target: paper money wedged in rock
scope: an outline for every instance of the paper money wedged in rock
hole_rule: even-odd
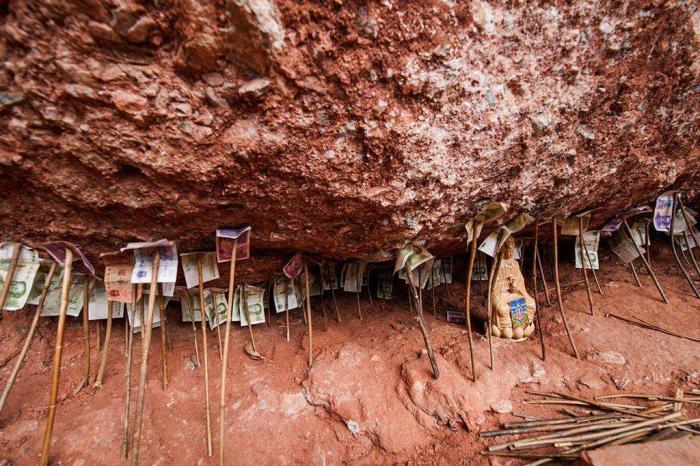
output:
[[[677,208],[676,214],[673,220],[673,234],[683,236],[686,231],[690,234],[694,231],[690,229],[680,208]],[[688,220],[691,222],[691,227],[697,224],[697,221],[695,217],[697,214],[694,210],[690,208],[686,208],[686,212],[688,216]]]
[[[198,266],[198,260],[201,260],[202,268],[202,279],[204,283],[220,278],[215,252],[195,252],[193,253],[183,253],[180,255],[182,260],[182,267],[184,274],[187,288],[190,289],[199,285]]]
[[[190,291],[184,288],[177,287],[176,292],[180,296],[181,310],[181,317],[183,322],[190,322],[193,320],[196,322],[201,322],[202,317],[200,308],[199,295],[197,291]],[[204,290],[206,295],[207,290]]]
[[[488,281],[488,275],[485,255],[483,253],[479,252],[473,266],[472,281]]]
[[[250,318],[250,320],[253,325],[263,323],[265,322],[264,302],[265,298],[265,288],[249,285],[245,285],[245,303],[240,303],[243,305],[247,304],[248,311]],[[241,307],[241,318],[240,322],[242,327],[249,325],[246,316],[246,310]]]
[[[585,248],[584,250],[584,254],[588,253],[588,257],[584,260],[586,269],[599,269],[598,251],[600,235],[600,231],[589,231],[583,233]],[[575,267],[579,269],[582,268],[580,249],[580,236],[577,236],[575,243]]]
[[[520,231],[535,220],[528,213],[521,213],[510,220],[504,225],[490,234],[482,243],[478,249],[482,252],[494,258],[496,254],[501,248],[507,239],[512,235]]]
[[[177,275],[178,257],[176,245],[175,243],[166,239],[162,239],[154,242],[140,242],[130,243],[120,251],[124,252],[133,249],[134,259],[134,266],[131,279],[131,282],[137,284],[149,284],[151,280],[153,253],[154,248],[160,250],[160,260],[157,275],[157,283],[172,283],[176,282]]]
[[[81,262],[85,268],[91,275],[95,275],[95,270],[92,264],[80,250],[78,247],[71,243],[66,241],[57,241],[55,242],[50,242],[42,244],[39,248],[42,249],[58,263],[62,266],[65,264],[66,249],[71,250],[74,256],[74,264],[76,260]],[[72,270],[76,270],[74,266]]]
[[[299,302],[297,298],[300,294],[293,280],[288,279],[285,275],[280,275],[275,278],[273,289],[273,293],[276,313],[281,313],[285,311],[285,284],[286,282],[287,298],[287,309],[290,310],[295,309],[299,307]]]
[[[579,216],[575,216],[566,219],[562,222],[561,235],[570,236],[579,236]],[[591,219],[591,214],[581,216],[583,217],[583,223],[582,227],[584,232],[588,229]]]
[[[233,247],[236,243],[236,260],[244,260],[250,258],[250,238],[251,226],[245,226],[238,228],[222,228],[216,230],[216,259],[219,263],[232,261],[233,255]]]
[[[289,278],[295,278],[300,275],[304,267],[304,257],[302,253],[299,252],[295,254],[283,268],[283,273]]]
[[[30,297],[34,283],[42,263],[36,250],[17,243],[4,243],[0,245],[0,290],[3,286],[10,266],[11,258],[15,251],[16,246],[20,248],[17,265],[10,284],[6,301],[3,310],[15,311],[22,308]],[[39,287],[39,294],[43,286],[43,282]],[[46,279],[44,274],[42,280]]]
[[[60,311],[61,296],[63,277],[63,267],[57,267],[48,290],[41,316],[43,317],[58,316]],[[84,274],[79,274],[71,273],[71,284],[69,294],[69,300],[66,315],[73,317],[79,316],[83,307],[84,289],[88,277]]]
[[[134,261],[132,251],[120,252],[105,253],[100,255],[101,260],[105,263],[105,271],[104,282],[106,290],[110,300],[123,303],[130,303],[133,301],[137,301],[141,298],[142,288],[132,286],[131,279],[134,266]],[[133,293],[138,293],[134,298]]]
[[[346,292],[353,292],[357,293],[361,292],[362,282],[362,278],[365,273],[367,263],[360,261],[351,261],[344,264],[343,270],[341,274],[341,279],[343,286],[343,290]]]
[[[41,261],[37,251],[24,245],[9,243],[0,244],[0,290],[3,287],[10,265],[11,258],[16,247],[21,247],[16,269],[12,278],[3,310],[14,311],[23,308],[31,292],[36,276],[41,264]]]
[[[644,220],[633,223],[631,227],[632,235],[634,240],[637,245],[642,247],[646,246],[647,242],[647,226]]]
[[[626,264],[630,263],[639,256],[639,254],[632,240],[628,237],[624,231],[619,230],[612,236],[612,251]],[[639,248],[642,253],[645,252],[644,248]]]
[[[667,191],[659,196],[656,201],[653,218],[653,222],[654,226],[657,231],[670,231],[671,219],[672,215],[674,191]]]
[[[100,279],[95,279],[89,295],[89,301],[88,312],[89,320],[103,320],[108,318],[108,305],[107,292],[104,284]],[[122,318],[123,316],[124,303],[118,302],[111,302],[112,316],[114,318]]]
[[[143,326],[141,312],[141,308],[142,304],[140,302],[135,305],[136,312],[133,311],[130,303],[125,305],[130,326],[131,326],[133,333],[140,333]],[[161,319],[159,306],[154,307],[154,314],[151,328],[156,328],[160,326]],[[147,303],[143,302],[143,320],[147,320],[147,314],[148,310]]]
[[[377,284],[376,297],[382,299],[393,299],[393,275],[386,273],[381,273],[377,278]]]
[[[465,228],[467,232],[467,244],[469,244],[479,236],[484,225],[493,222],[505,214],[507,210],[507,206],[503,203],[497,202],[491,202],[490,204],[472,219],[471,219],[466,223]]]
[[[38,305],[40,300],[41,293],[43,289],[45,281],[50,269],[51,265],[54,262],[51,260],[40,260],[40,265],[34,280],[33,284],[26,302],[26,304],[34,305]],[[0,281],[0,290],[2,285]]]

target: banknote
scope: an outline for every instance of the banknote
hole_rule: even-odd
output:
[[[673,235],[683,235],[686,231],[690,232],[684,215],[680,208],[677,209],[673,224]],[[686,208],[686,212],[689,220],[692,226],[696,225],[697,221],[695,217],[697,214],[694,210],[690,208]]]
[[[265,322],[264,304],[265,296],[265,288],[250,285],[246,285],[245,288],[244,304],[247,308],[248,315],[250,316],[250,321],[253,325],[263,323]],[[248,326],[248,321],[246,315],[246,309],[242,309],[241,314],[241,326]]]
[[[132,296],[136,287],[138,293],[142,288],[132,286],[131,279],[134,267],[132,262],[120,263],[107,264],[105,267],[105,287],[108,293],[110,300],[125,303],[131,303],[134,297]],[[140,295],[136,297],[136,301],[140,300]]]
[[[579,217],[571,217],[564,220],[562,225],[561,232],[562,235],[571,236],[578,236],[579,232]],[[583,223],[582,227],[584,232],[588,229],[591,219],[591,215],[589,214],[583,216]]]
[[[585,249],[584,254],[588,253],[588,257],[584,262],[587,270],[592,268],[598,270],[599,268],[598,250],[600,238],[600,231],[588,231],[583,233]],[[582,268],[580,249],[580,236],[577,235],[575,243],[575,268]]]
[[[210,330],[212,330],[219,325],[226,322],[226,316],[227,310],[226,297],[225,293],[211,291],[206,297],[207,319]]]
[[[196,322],[201,322],[201,313],[200,308],[199,295],[197,291],[191,291],[184,289],[177,289],[176,291],[180,296],[181,312],[182,322],[190,322],[193,320]]]
[[[57,268],[51,282],[42,311],[41,316],[45,317],[58,316],[60,311],[63,276],[63,269]],[[79,316],[83,307],[84,289],[86,285],[87,275],[71,273],[71,284],[69,292],[69,300],[66,315],[74,317]]]
[[[670,231],[671,220],[672,216],[674,191],[667,191],[659,196],[656,200],[653,221],[654,226],[657,231]]]
[[[414,270],[418,267],[427,262],[433,260],[433,255],[424,248],[419,248],[416,253],[409,256],[407,263],[410,270]]]
[[[376,294],[377,298],[386,299],[393,299],[393,276],[388,273],[381,273],[377,278],[377,287]]]
[[[104,284],[101,280],[96,279],[90,291],[89,304],[88,308],[89,320],[102,320],[108,318],[108,304],[107,293]],[[119,318],[123,317],[123,303],[117,302],[111,302],[112,314],[112,318]]]
[[[443,279],[443,283],[450,284],[452,283],[453,269],[453,257],[442,258],[441,264]]]
[[[300,275],[304,267],[304,256],[300,253],[296,253],[290,260],[283,268],[284,274],[289,278],[294,278]]]
[[[503,230],[499,228],[488,235],[482,242],[478,249],[481,252],[491,257],[495,256],[499,239],[503,234],[502,232]]]
[[[610,233],[614,232],[618,230],[622,224],[623,221],[622,218],[616,217],[606,223],[606,225],[600,230],[601,232]]]
[[[242,260],[250,258],[250,240],[251,226],[247,226],[239,228],[216,229],[216,259],[218,263],[231,261],[233,256],[233,247],[236,243],[236,260]]]
[[[151,282],[153,253],[154,249],[158,248],[160,252],[160,259],[157,278],[157,283],[167,283],[176,282],[177,274],[178,258],[177,249],[175,243],[167,240],[160,240],[153,242],[130,243],[121,251],[133,250],[134,256],[134,267],[132,273],[131,283],[137,283],[146,284]]]
[[[142,320],[147,320],[147,313],[148,311],[147,302],[143,302],[143,309],[140,301],[136,305],[136,312],[133,312],[131,304],[126,304],[126,307],[129,323],[132,329],[133,333],[140,333],[143,325]],[[155,328],[160,326],[160,320],[161,320],[159,307],[155,305],[153,320],[151,328]],[[143,313],[143,319],[142,318],[142,311]]]
[[[676,245],[680,247],[683,251],[687,251],[688,249],[688,244],[690,244],[690,248],[696,248],[697,246],[696,242],[694,237],[690,235],[688,237],[688,242],[686,242],[686,238],[684,236],[676,235],[674,238],[676,242]]]
[[[646,246],[647,242],[646,223],[642,221],[638,221],[640,222],[636,222],[631,226],[632,236],[636,244],[640,246]]]
[[[58,241],[41,244],[40,248],[46,252],[59,264],[63,266],[65,262],[66,250],[67,249],[71,250],[74,257],[74,261],[81,261],[84,267],[91,275],[95,275],[95,270],[93,266],[83,253],[72,243],[65,241]]]
[[[473,265],[472,281],[488,281],[487,262],[486,256],[482,253],[478,252]]]
[[[427,289],[432,289],[433,287],[437,287],[444,284],[443,263],[442,259],[435,259],[433,262],[429,277],[427,281]]]
[[[396,254],[396,260],[393,273],[395,274],[400,271],[404,269],[406,263],[411,255],[415,254],[416,250],[413,246],[410,245],[405,247],[398,250]]]
[[[285,311],[285,292],[287,296],[287,309],[291,310],[299,307],[299,304],[297,300],[297,296],[298,292],[293,280],[288,279],[285,275],[280,275],[275,278],[273,292],[276,313],[280,313]]]
[[[0,247],[0,290],[3,287],[8,271],[13,253],[16,247],[21,247],[16,268],[10,282],[9,290],[2,310],[15,311],[23,308],[28,299],[41,263],[39,256],[37,251],[26,246],[10,243],[3,243]]]
[[[184,274],[187,288],[190,289],[199,285],[198,268],[198,259],[201,259],[202,269],[202,275],[203,283],[220,278],[215,252],[200,252],[198,253],[193,253],[181,254],[182,263],[182,267]]]
[[[334,289],[334,290],[339,288],[338,282],[338,278],[336,272],[336,263],[332,261],[328,261],[323,263],[321,268],[323,279],[323,290],[329,290]]]
[[[631,262],[639,256],[634,244],[620,229],[612,238],[612,251],[626,264]],[[644,253],[644,249],[640,247],[641,252]]]
[[[361,291],[362,283],[362,276],[364,275],[367,263],[360,261],[349,261],[344,266],[344,275],[343,290],[347,292],[353,292],[358,293]]]
[[[48,260],[41,260],[39,268],[36,275],[28,298],[26,304],[37,305],[39,304],[41,294],[45,283],[46,277],[49,272],[52,261]],[[56,271],[53,273],[57,273]]]

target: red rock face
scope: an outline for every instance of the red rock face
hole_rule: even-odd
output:
[[[446,252],[464,249],[464,222],[489,200],[508,202],[512,212],[544,213],[558,207],[570,212],[594,205],[602,206],[593,222],[600,223],[620,209],[647,201],[666,188],[677,187],[695,197],[700,175],[698,140],[700,97],[700,14],[688,4],[643,1],[590,3],[472,2],[433,1],[330,2],[254,0],[154,2],[77,0],[69,1],[13,1],[0,6],[2,29],[0,172],[2,176],[2,239],[65,239],[77,242],[93,256],[132,240],[165,237],[179,241],[180,249],[212,247],[214,228],[226,224],[251,224],[257,253],[299,250],[343,258],[399,247],[408,241],[426,241],[433,250]]]

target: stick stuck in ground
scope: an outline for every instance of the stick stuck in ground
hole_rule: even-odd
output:
[[[558,260],[558,250],[557,227],[557,223],[556,218],[552,218],[553,248],[553,253],[554,277],[556,289],[558,304],[565,330],[574,354],[577,359],[581,359],[570,330],[565,316],[563,303],[561,293],[561,289],[559,277]]]
[[[579,253],[581,261],[581,266],[584,279],[591,316],[595,315],[594,314],[594,307],[590,285],[588,278],[587,271],[587,264],[591,264],[591,269],[593,269],[593,266],[590,261],[590,257],[584,250],[584,246],[585,240],[583,234],[584,234],[583,227],[583,216],[579,216],[578,220],[579,238]]]
[[[13,253],[10,259],[10,263],[3,284],[2,288],[0,292],[0,312],[3,309],[5,304],[14,275],[17,267],[22,246],[21,243],[14,243]]]
[[[205,407],[207,442],[207,456],[212,457],[212,445],[211,432],[210,411],[209,388],[208,359],[208,348],[206,322],[206,304],[204,296],[202,265],[201,255],[197,257],[197,266],[200,308],[201,322],[201,326],[203,338],[204,369],[205,381]],[[244,287],[242,300],[245,300],[245,289]],[[250,320],[248,316],[248,326],[250,327]]]
[[[304,272],[305,282],[306,296],[307,318],[308,323],[309,343],[309,348],[308,359],[309,367],[311,367],[313,362],[313,337],[312,318],[311,309],[310,294],[310,290],[308,272],[308,266],[306,258],[304,258]],[[358,293],[358,306],[359,304],[359,291]]]
[[[53,373],[48,412],[39,466],[47,466],[50,446],[57,404],[59,382],[60,378],[64,333],[71,281],[71,277],[73,258],[73,254],[71,250],[67,248],[65,252],[64,270],[60,304],[56,343],[53,362]],[[9,279],[5,281],[9,284]]]
[[[540,339],[541,351],[541,357],[544,362],[546,359],[545,346],[543,337],[542,320],[541,314],[542,310],[539,304],[539,297],[537,277],[537,265],[539,253],[538,245],[539,229],[539,217],[535,219],[533,247],[532,272],[535,306],[536,308],[535,323],[537,327]]]
[[[477,245],[477,239],[475,236],[472,240],[470,247],[469,259],[467,269],[466,287],[465,306],[465,322],[467,329],[469,346],[472,377],[472,381],[476,383],[476,377],[474,349],[471,321],[471,285],[473,273],[473,268],[476,255]],[[480,231],[480,227],[476,229]]]
[[[106,367],[109,349],[112,327],[114,301],[107,300],[107,307],[108,311],[107,320],[107,324],[105,334],[105,338],[102,350],[101,360],[96,379],[93,385],[96,388],[101,387],[104,374]]]
[[[13,384],[20,370],[34,334],[38,325],[40,315],[42,311],[47,293],[56,268],[56,263],[52,261],[49,272],[46,276],[37,307],[36,308],[32,322],[21,351],[12,372],[7,381],[0,400],[0,411],[1,413]]]
[[[232,252],[231,265],[229,273],[228,294],[226,313],[226,321],[225,326],[223,355],[221,371],[220,403],[219,450],[219,466],[224,466],[225,462],[225,417],[226,395],[226,378],[228,366],[228,359],[232,313],[234,300],[236,259],[237,253],[238,239],[236,238],[233,245]],[[286,281],[285,283],[285,308],[287,312],[287,337],[289,341],[289,325],[286,292]]]
[[[408,279],[410,290],[416,304],[416,314],[420,329],[422,334],[432,369],[434,378],[439,379],[439,370],[434,355],[428,331],[424,323],[422,303],[419,298],[415,283],[414,282],[413,275],[407,263],[405,269]]]
[[[89,306],[90,284],[90,277],[86,277],[86,281],[84,289],[82,317],[83,329],[84,355],[83,353],[84,363],[84,369],[83,376],[78,386],[73,393],[77,395],[83,388],[89,384],[90,372],[90,361],[91,357],[90,342],[89,319]]]
[[[136,414],[133,441],[130,462],[132,466],[138,465],[138,460],[143,413],[145,390],[147,376],[148,360],[152,331],[152,327],[158,290],[158,284],[157,280],[160,261],[160,252],[157,248],[153,254],[151,277],[151,281],[149,289],[149,293],[148,310],[146,320],[141,321],[141,328],[143,345],[143,349],[137,397]]]
[[[166,312],[166,301],[165,297],[161,296],[159,300],[159,305],[161,321],[160,329],[161,343],[161,353],[162,375],[162,386],[163,390],[167,390],[168,380],[167,353],[166,332],[166,320],[165,316]]]

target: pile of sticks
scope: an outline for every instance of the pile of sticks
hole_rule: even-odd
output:
[[[542,398],[525,401],[524,404],[543,404],[567,406],[561,410],[567,416],[554,419],[545,419],[523,416],[527,420],[516,422],[506,422],[500,430],[480,432],[480,437],[519,436],[514,440],[489,446],[483,455],[513,457],[533,460],[531,466],[553,462],[574,461],[580,459],[582,452],[606,445],[618,445],[676,438],[700,434],[700,418],[686,419],[683,414],[683,404],[700,404],[700,390],[683,391],[678,389],[674,398],[662,395],[627,393],[599,396],[592,400],[560,393],[527,392]],[[641,401],[646,404],[629,404],[610,401],[617,398]],[[585,411],[581,413],[573,411],[569,406]]]

